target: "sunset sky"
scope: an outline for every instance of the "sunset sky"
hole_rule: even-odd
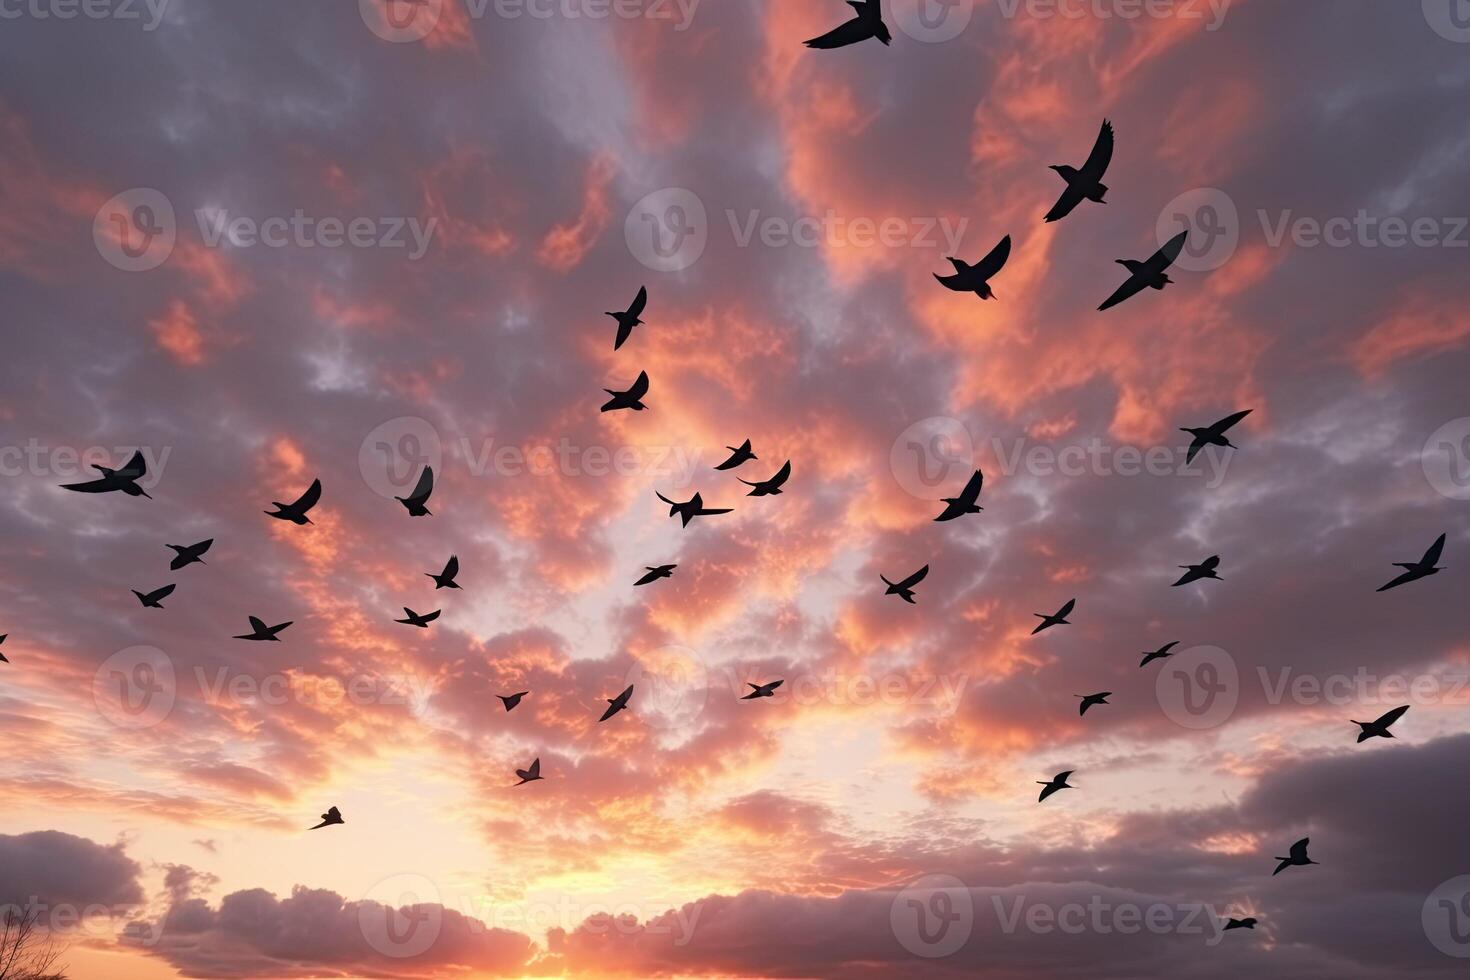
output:
[[[0,0],[0,633],[0,905],[33,907],[64,945],[71,979],[621,977],[1460,978],[1470,950],[1470,603],[1470,24],[1449,0],[888,0],[892,46],[802,47],[851,15],[839,0],[250,0]],[[1048,165],[1082,165],[1105,118],[1118,133],[1106,201],[1042,222],[1064,185]],[[1181,229],[1192,233],[1169,287],[1098,313],[1126,270]],[[953,255],[975,262],[1007,234],[1015,245],[990,302],[940,287]],[[150,498],[59,490],[143,450]],[[1231,441],[1186,465],[1184,432],[1246,408]],[[1444,532],[1443,574],[1375,593]],[[986,474],[981,515],[932,522],[977,467]],[[263,515],[317,479],[323,499],[302,528]],[[397,502],[426,463],[438,476],[428,518],[411,518]],[[680,527],[654,493],[685,499],[735,511]],[[645,321],[616,353],[612,318],[647,286]],[[1394,737],[1355,744],[1356,725],[1405,703]],[[1181,566],[1220,554],[1222,579],[1171,589]],[[598,412],[645,370],[647,412]],[[250,616],[292,624],[275,644],[237,641]],[[206,563],[171,572],[166,546],[208,539]],[[747,487],[790,459],[793,473],[781,496],[746,497]],[[912,606],[882,586],[929,564]],[[1030,636],[1037,619],[1074,597],[1071,625]],[[455,554],[462,591],[436,591],[427,576]],[[1270,872],[1302,836],[1319,866]],[[713,468],[747,437],[759,458],[730,473]],[[1075,787],[1037,804],[1038,783],[1066,769]],[[425,631],[394,623],[404,607],[444,613]],[[630,709],[599,725],[607,700],[632,683]],[[774,698],[740,701],[749,684],[782,678]],[[544,780],[517,787],[514,772],[539,756]],[[634,588],[645,567],[667,563],[674,577]],[[1079,717],[1077,695],[1103,691],[1112,701]],[[1139,669],[1141,654],[1173,641],[1176,656]],[[174,582],[161,611],[132,596]],[[335,804],[346,824],[308,831]],[[496,696],[531,692],[512,713]]]

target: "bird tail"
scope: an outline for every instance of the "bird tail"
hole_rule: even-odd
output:
[[[894,587],[894,583],[890,581],[884,576],[880,575],[880,579],[888,586],[891,588]]]
[[[1093,191],[1087,195],[1089,200],[1099,203],[1107,203],[1104,199],[1110,188],[1105,184],[1099,182]]]

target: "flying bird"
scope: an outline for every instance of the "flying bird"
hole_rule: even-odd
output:
[[[1359,744],[1372,737],[1393,738],[1393,734],[1389,731],[1389,727],[1394,724],[1411,706],[1405,705],[1390,710],[1374,721],[1366,722],[1352,721],[1362,729],[1356,738]]]
[[[331,806],[327,812],[321,815],[321,822],[308,829],[319,829],[331,825],[339,825],[345,823],[337,806]]]
[[[704,508],[700,494],[696,492],[691,500],[684,502],[676,502],[664,496],[656,491],[656,496],[664,502],[670,505],[669,516],[680,516],[684,528],[696,517],[724,514],[731,512],[732,508]]]
[[[538,756],[533,762],[527,770],[516,769],[515,771],[520,780],[516,785],[522,785],[528,782],[543,779],[540,773],[540,765]]]
[[[1068,600],[1054,615],[1038,614],[1032,614],[1043,621],[1031,632],[1033,636],[1048,628],[1058,625],[1071,625],[1066,618],[1075,609],[1076,598]]]
[[[635,687],[630,684],[623,692],[613,699],[606,699],[609,706],[600,718],[599,723],[604,722],[617,713],[625,709]]]
[[[1067,188],[1045,217],[1045,222],[1054,222],[1068,216],[1084,199],[1106,204],[1104,198],[1109,189],[1101,180],[1110,164],[1114,148],[1114,133],[1111,123],[1105,119],[1093,148],[1087,160],[1080,169],[1065,165],[1054,165],[1049,168],[1057,172],[1067,184]]]
[[[289,504],[272,501],[272,505],[277,510],[264,512],[269,516],[282,520],[289,521],[299,526],[313,523],[306,515],[319,501],[321,494],[321,481],[315,478],[306,491],[296,500]]]
[[[1406,571],[1375,591],[1382,592],[1435,574],[1443,569],[1436,566],[1441,556],[1447,535],[1441,534],[1425,553],[1418,562],[1406,563],[1392,563]]]
[[[1099,307],[1099,311],[1105,311],[1120,304],[1146,288],[1161,290],[1173,281],[1165,272],[1177,259],[1183,249],[1187,236],[1187,230],[1175,236],[1146,261],[1123,259],[1115,260],[1130,271],[1130,277]]]
[[[890,581],[880,574],[880,578],[888,587],[884,595],[897,595],[905,601],[911,604],[916,604],[914,597],[913,588],[927,576],[930,566],[927,564],[908,577],[896,583]]]
[[[1042,802],[1055,792],[1064,789],[1075,788],[1067,783],[1068,778],[1076,771],[1065,771],[1057,774],[1051,781],[1036,781],[1044,787],[1039,796],[1038,802]]]
[[[739,447],[725,447],[732,453],[726,460],[714,468],[722,471],[736,468],[744,463],[759,458],[753,453],[750,440],[746,439]]]
[[[9,663],[8,659],[4,655],[3,653],[0,653],[0,663]],[[8,636],[8,634],[0,634],[0,644],[3,644],[5,640]]]
[[[1170,587],[1177,587],[1205,579],[1221,580],[1217,573],[1220,562],[1220,557],[1216,555],[1207,558],[1199,564],[1177,566],[1187,571]]]
[[[1281,862],[1276,868],[1272,876],[1278,874],[1287,867],[1313,865],[1319,863],[1308,859],[1307,852],[1309,838],[1303,838],[1291,846],[1288,857],[1275,856],[1275,859]]]
[[[677,564],[666,564],[658,566],[645,566],[647,572],[634,583],[635,587],[651,583],[659,579],[672,577],[673,569],[677,568]]]
[[[176,584],[169,584],[147,593],[136,590],[131,590],[145,608],[164,608],[160,601],[173,593]]]
[[[419,614],[407,607],[403,607],[406,618],[394,620],[395,622],[422,628],[427,628],[430,623],[438,618],[441,611],[437,610],[424,614]]]
[[[752,688],[752,692],[744,696],[740,699],[745,700],[774,697],[774,690],[784,682],[781,678],[763,685],[747,682],[748,686]]]
[[[459,563],[456,555],[451,555],[440,573],[423,573],[434,581],[436,590],[443,588],[460,589],[461,587],[455,580],[459,570]]]
[[[1212,445],[1227,448],[1236,448],[1225,436],[1225,432],[1251,414],[1252,410],[1248,409],[1230,415],[1204,428],[1181,427],[1180,431],[1188,432],[1193,437],[1187,452],[1186,465],[1192,461],[1201,449],[1208,445]]]
[[[508,712],[515,708],[529,692],[523,691],[507,696],[503,696],[497,695],[498,698],[504,702],[506,712]]]
[[[887,46],[892,41],[891,33],[882,19],[880,0],[847,0],[848,4],[857,12],[855,17],[827,33],[804,42],[807,47],[818,49],[833,49],[855,44],[874,37]]]
[[[643,323],[640,317],[646,306],[648,297],[646,287],[640,287],[639,291],[629,308],[622,312],[606,312],[606,315],[614,318],[618,326],[614,347],[615,351],[621,347],[631,334],[634,327]]]
[[[146,465],[142,452],[138,449],[124,466],[118,469],[113,469],[96,464],[90,464],[103,475],[99,479],[77,483],[61,485],[65,489],[87,493],[122,492],[130,496],[152,497],[139,486],[137,481],[146,476]]]
[[[1222,931],[1229,931],[1233,929],[1254,929],[1258,919],[1254,917],[1247,917],[1239,919],[1233,918],[1228,918],[1227,922]]]
[[[1111,703],[1106,700],[1113,692],[1101,692],[1097,694],[1085,695],[1073,695],[1082,699],[1079,708],[1079,715],[1084,715],[1091,706],[1098,705],[1103,705]]]
[[[977,504],[983,485],[983,473],[977,469],[957,497],[941,498],[948,506],[934,521],[939,522],[949,521],[970,514],[979,513],[984,509]]]
[[[644,411],[646,407],[641,400],[647,393],[649,388],[649,381],[646,371],[641,371],[638,377],[629,389],[620,392],[612,389],[602,389],[613,397],[601,407],[601,412],[606,412],[625,409],[639,411]]]
[[[176,552],[175,556],[170,562],[170,570],[178,570],[192,563],[204,563],[201,556],[207,552],[213,543],[213,539],[208,539],[195,544],[182,546],[178,545],[166,544],[166,547]]]
[[[269,641],[280,642],[278,634],[286,628],[293,624],[291,620],[270,627],[254,615],[248,617],[252,632],[248,634],[237,635],[232,638],[255,641]]]
[[[1171,641],[1155,651],[1151,652],[1145,652],[1139,666],[1140,668],[1145,667],[1154,660],[1167,658],[1173,655],[1170,651],[1173,647],[1177,646],[1180,641]]]
[[[431,494],[433,489],[434,480],[432,468],[426,465],[423,469],[412,493],[406,497],[395,497],[407,510],[410,516],[431,516],[431,513],[425,505]]]
[[[743,483],[754,488],[747,496],[753,496],[779,495],[783,492],[781,488],[790,477],[791,469],[791,461],[787,460],[777,473],[767,480],[755,482],[739,480]]]
[[[948,289],[959,292],[973,292],[983,300],[993,299],[995,295],[988,281],[1000,271],[1008,259],[1011,249],[1011,239],[1008,234],[978,264],[971,266],[959,258],[947,257],[957,270],[953,276],[943,277],[935,274],[935,279]]]

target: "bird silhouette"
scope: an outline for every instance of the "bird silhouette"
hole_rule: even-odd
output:
[[[748,686],[752,688],[751,693],[744,695],[740,700],[747,700],[773,697],[775,689],[783,683],[783,679],[778,679],[762,685],[747,682]]]
[[[147,474],[146,464],[142,452],[138,449],[121,468],[113,469],[96,464],[91,464],[92,468],[100,472],[102,476],[94,480],[77,483],[61,485],[62,488],[78,492],[89,493],[122,492],[130,496],[141,496],[151,499],[150,495],[138,485],[138,481]]]
[[[1309,838],[1303,838],[1291,846],[1288,857],[1274,856],[1280,863],[1273,872],[1272,877],[1288,867],[1312,865],[1319,863],[1308,859],[1307,852]]]
[[[306,491],[296,500],[289,504],[272,501],[272,506],[277,510],[264,512],[269,516],[293,523],[299,526],[313,523],[306,515],[319,501],[321,494],[321,481],[315,478]]]
[[[758,458],[752,451],[750,439],[746,439],[740,447],[725,447],[732,453],[727,459],[714,468],[722,471],[736,468],[744,463]]]
[[[1187,230],[1172,238],[1146,261],[1123,259],[1115,260],[1130,271],[1130,277],[1099,307],[1099,311],[1105,311],[1120,304],[1146,288],[1161,290],[1173,281],[1165,272],[1177,259],[1182,251],[1187,238]]]
[[[1446,535],[1442,533],[1417,562],[1392,564],[1406,570],[1398,576],[1375,591],[1382,592],[1435,574],[1444,569],[1436,566],[1441,556],[1446,539]]]
[[[658,566],[645,566],[647,572],[634,583],[635,587],[651,583],[659,579],[671,577],[673,570],[677,568],[677,564],[666,564]]]
[[[1371,737],[1394,738],[1389,729],[1411,706],[1405,705],[1390,710],[1374,721],[1368,722],[1353,721],[1352,723],[1359,726],[1361,730],[1356,739],[1359,744]]]
[[[954,275],[943,277],[935,274],[934,278],[948,289],[959,292],[973,292],[983,300],[993,299],[995,295],[988,281],[1004,267],[1011,251],[1011,238],[1007,234],[978,264],[971,266],[959,258],[947,257],[956,270]]]
[[[606,699],[609,706],[600,718],[599,723],[604,722],[628,706],[628,702],[634,690],[634,686],[630,684],[623,692],[613,699]]]
[[[1032,614],[1043,621],[1031,632],[1033,636],[1048,628],[1058,625],[1071,625],[1066,618],[1074,610],[1076,603],[1076,598],[1068,600],[1056,613],[1051,615],[1041,614]]]
[[[207,552],[213,543],[213,539],[207,539],[196,544],[182,546],[178,545],[166,544],[166,547],[176,552],[175,556],[170,562],[170,570],[178,570],[192,563],[204,563],[201,556]]]
[[[1251,414],[1252,410],[1248,409],[1230,415],[1204,428],[1183,427],[1179,430],[1191,434],[1193,438],[1187,452],[1186,465],[1192,461],[1201,449],[1208,445],[1212,445],[1227,448],[1236,448],[1225,436],[1225,432]]]
[[[10,663],[3,653],[4,652],[0,652],[0,663]],[[0,644],[3,644],[9,634],[0,634]]]
[[[1068,778],[1076,771],[1065,771],[1057,774],[1051,781],[1036,781],[1045,788],[1039,794],[1038,802],[1043,802],[1051,795],[1060,790],[1064,789],[1075,788],[1067,783]]]
[[[709,516],[730,513],[732,508],[704,508],[700,494],[696,492],[690,501],[682,502],[677,502],[665,497],[656,491],[656,496],[664,502],[670,505],[669,516],[680,516],[684,528],[696,517]]]
[[[520,780],[516,785],[522,785],[528,782],[543,779],[540,773],[540,763],[538,756],[533,762],[527,770],[516,769],[515,771]]]
[[[1114,148],[1114,132],[1110,121],[1104,120],[1093,148],[1087,160],[1080,169],[1065,165],[1053,165],[1049,168],[1057,172],[1067,184],[1067,188],[1045,217],[1045,222],[1054,222],[1068,216],[1084,199],[1106,204],[1104,198],[1109,189],[1101,180],[1110,164]]]
[[[890,581],[880,574],[880,578],[888,587],[884,595],[897,595],[905,601],[911,604],[916,604],[914,597],[913,588],[927,576],[930,566],[927,564],[908,577],[896,583]]]
[[[1258,920],[1254,917],[1246,917],[1241,919],[1233,918],[1228,918],[1227,922],[1222,931],[1229,931],[1233,929],[1254,929]]]
[[[1098,705],[1103,705],[1111,703],[1106,700],[1113,692],[1101,692],[1097,694],[1085,695],[1073,695],[1082,699],[1079,708],[1079,715],[1084,715],[1091,706]]]
[[[977,469],[957,497],[941,498],[947,505],[946,509],[933,521],[938,522],[945,522],[970,514],[979,513],[984,509],[977,504],[983,485],[983,473]]]
[[[791,471],[791,463],[788,459],[776,474],[764,481],[752,482],[741,479],[740,481],[753,488],[748,495],[753,497],[757,496],[778,495],[782,493],[782,487],[789,478]]]
[[[615,351],[620,348],[629,337],[634,327],[643,323],[640,317],[646,306],[648,297],[646,287],[641,287],[629,308],[622,312],[606,312],[606,315],[614,318],[618,326],[614,347]]]
[[[808,48],[829,49],[845,47],[874,37],[886,46],[891,42],[891,33],[882,19],[880,0],[847,0],[848,5],[856,11],[855,17],[827,33],[803,42]]]
[[[607,412],[617,410],[627,410],[644,411],[646,407],[641,400],[647,393],[649,389],[649,381],[646,371],[641,371],[638,377],[629,389],[622,391],[618,391],[611,389],[602,389],[613,397],[601,407],[601,412]]]
[[[452,554],[440,573],[423,573],[434,581],[436,590],[444,588],[458,589],[462,587],[455,581],[460,567],[457,556]]]
[[[278,634],[292,624],[292,620],[272,626],[268,626],[260,619],[252,615],[248,617],[252,632],[248,634],[237,635],[232,638],[255,641],[269,641],[280,642]]]
[[[319,829],[331,825],[339,825],[345,823],[337,806],[331,806],[326,813],[321,814],[320,819],[322,822],[308,829]]]
[[[1181,565],[1177,567],[1187,570],[1171,587],[1177,587],[1205,579],[1222,580],[1217,571],[1221,559],[1218,555],[1207,557],[1202,563],[1191,565]]]
[[[517,706],[525,696],[529,694],[528,690],[507,696],[496,695],[505,704],[505,711],[509,712]]]
[[[406,509],[411,517],[428,516],[432,514],[425,505],[433,490],[434,480],[432,468],[426,465],[421,472],[420,476],[411,494],[406,497],[395,497]]]
[[[440,616],[440,609],[424,614],[419,614],[407,607],[403,607],[406,618],[393,620],[395,622],[422,628],[427,628],[429,624]]]
[[[1154,660],[1167,658],[1173,655],[1170,651],[1173,647],[1177,646],[1180,641],[1172,641],[1167,643],[1157,650],[1152,652],[1145,652],[1139,666],[1140,668],[1145,667]]]
[[[160,601],[173,593],[176,584],[169,584],[147,593],[136,590],[131,590],[145,608],[164,608]]]

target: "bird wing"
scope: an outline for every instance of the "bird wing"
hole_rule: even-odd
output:
[[[1252,409],[1247,409],[1233,414],[1216,422],[1211,428],[1214,433],[1221,435],[1252,413]]]
[[[459,569],[459,563],[456,555],[452,555],[446,563],[443,571],[441,575],[452,579],[457,576]]]
[[[539,758],[538,756],[532,763],[528,771],[533,778],[539,776],[540,767]]]
[[[249,622],[253,632],[258,633],[267,631],[268,627],[261,619],[252,615],[248,617]]]
[[[1076,604],[1075,598],[1069,600],[1059,611],[1057,615],[1060,618],[1064,618],[1072,612]]]
[[[116,475],[131,480],[137,480],[146,474],[146,464],[141,450],[137,450],[124,466],[116,471]]]
[[[1174,263],[1182,251],[1187,239],[1187,230],[1179,233],[1167,242],[1148,260],[1147,265],[1152,272],[1162,272]]]
[[[767,483],[775,487],[779,487],[785,483],[789,478],[791,473],[791,461],[787,460],[780,469]]]
[[[899,588],[904,589],[909,589],[923,580],[929,574],[930,566],[927,564],[907,578],[898,583]]]
[[[1387,591],[1409,582],[1417,580],[1420,576],[1414,570],[1410,570],[1402,573],[1394,579],[1377,589],[1377,592]]]
[[[86,493],[101,493],[116,489],[116,483],[111,478],[105,477],[99,479],[72,484],[61,485],[61,488]]]
[[[632,396],[634,400],[640,400],[649,391],[649,381],[646,371],[641,371],[640,374],[626,394]]]
[[[1105,311],[1119,305],[1134,296],[1145,288],[1145,281],[1137,275],[1130,274],[1129,279],[1115,290],[1103,304],[1099,306],[1099,311]]]
[[[309,487],[295,502],[290,505],[289,509],[303,512],[310,509],[316,505],[320,498],[321,492],[321,484],[319,479],[315,479]]]
[[[340,819],[341,815],[339,809],[335,806],[331,806],[325,815],[323,815],[323,820],[329,817],[332,819]]]
[[[1113,155],[1114,145],[1114,132],[1110,121],[1104,120],[1094,146],[1087,160],[1082,166],[1081,171],[1095,180],[1100,179],[1105,173]]]
[[[1007,234],[974,268],[978,277],[987,280],[1000,271],[1007,261],[1011,251],[1011,237]]]
[[[1038,802],[1042,802],[1055,792],[1059,790],[1060,787],[1052,783],[1047,783],[1043,788],[1039,795]]]
[[[1201,564],[1201,568],[1205,570],[1212,570],[1217,568],[1220,563],[1220,556],[1216,555],[1212,555],[1206,559]]]
[[[441,614],[441,610],[436,610],[421,617],[421,621],[426,622],[424,623],[435,621]]]
[[[1069,184],[1043,219],[1047,222],[1054,222],[1062,219],[1072,212],[1084,199],[1082,192],[1073,186]]]
[[[154,591],[150,597],[156,601],[168,596],[176,589],[176,584],[171,583]]]
[[[1307,849],[1309,842],[1309,838],[1303,838],[1291,846],[1289,853],[1293,859],[1305,859],[1307,856]]]
[[[427,500],[432,492],[434,479],[432,468],[426,465],[422,471],[413,491],[407,499],[412,502],[421,504]]]
[[[1409,706],[1405,705],[1392,709],[1384,714],[1374,722],[1375,726],[1387,728],[1393,724],[1408,710]]]
[[[659,492],[656,491],[656,496],[662,501],[672,506],[676,507],[681,505],[664,496]]]
[[[860,15],[824,34],[803,42],[807,47],[818,49],[833,49],[857,43],[872,37],[873,32],[869,23]]]
[[[646,306],[648,297],[646,286],[640,288],[640,289],[633,302],[626,311],[631,319],[639,319]]]
[[[632,321],[620,318],[618,320],[618,328],[615,340],[614,351],[618,350],[624,344],[631,334],[633,327]]]
[[[983,473],[977,469],[966,485],[960,496],[964,500],[972,502],[977,501],[981,493],[983,485]]]
[[[1178,644],[1181,641],[1171,641],[1162,647],[1158,652],[1160,654],[1165,654]]]
[[[768,690],[773,691],[782,685],[784,681],[783,679],[778,679],[772,682],[771,682],[764,687]]]
[[[1420,564],[1427,567],[1433,566],[1437,564],[1441,556],[1446,539],[1446,534],[1441,534],[1435,542],[1425,553],[1421,560]]]

